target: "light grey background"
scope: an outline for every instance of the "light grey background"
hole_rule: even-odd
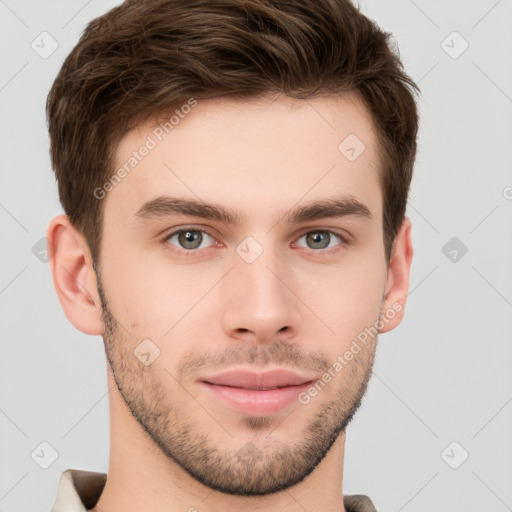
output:
[[[512,1],[368,0],[361,3],[362,10],[395,36],[405,67],[422,89],[419,151],[408,211],[413,224],[414,258],[405,320],[397,329],[380,337],[374,373],[364,404],[348,430],[344,482],[345,493],[367,493],[381,511],[512,511],[512,97]],[[88,21],[116,5],[116,1],[0,0],[1,73],[0,78],[0,141],[1,169],[0,204],[2,263],[0,281],[1,340],[0,381],[0,511],[48,511],[54,501],[61,472],[70,467],[104,472],[108,469],[109,428],[106,365],[101,338],[80,333],[67,321],[55,294],[48,265],[40,261],[38,251],[49,220],[61,210],[50,165],[44,108],[46,95],[62,63]],[[41,443],[49,443],[59,456],[46,470],[39,465],[50,461],[51,449]],[[52,46],[54,38],[59,47],[49,56]]]

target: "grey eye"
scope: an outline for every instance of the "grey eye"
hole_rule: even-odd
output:
[[[331,231],[325,230],[319,230],[315,231],[311,231],[307,233],[300,238],[306,238],[307,248],[316,249],[324,249],[330,247],[334,246],[329,244],[336,238],[339,240],[343,241],[341,236]]]
[[[205,241],[205,237],[213,238],[209,234],[204,231],[196,229],[181,229],[183,230],[176,231],[170,234],[166,239],[169,243],[173,238],[177,237],[178,245],[178,249],[189,250],[193,250],[201,248],[201,244]]]

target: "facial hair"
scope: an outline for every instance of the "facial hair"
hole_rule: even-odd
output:
[[[242,448],[232,449],[227,442],[223,447],[210,438],[208,425],[195,423],[193,414],[188,415],[185,408],[178,408],[169,392],[167,376],[153,371],[151,366],[143,366],[132,352],[138,342],[123,329],[112,313],[102,287],[99,273],[97,273],[98,290],[101,302],[104,331],[103,336],[106,356],[118,389],[128,409],[149,437],[166,457],[203,485],[223,493],[242,496],[260,496],[279,492],[303,481],[324,459],[340,434],[344,431],[360,406],[372,372],[377,337],[355,356],[348,366],[338,373],[329,386],[337,387],[330,400],[320,402],[323,391],[309,403],[312,416],[302,430],[299,443],[273,443],[262,447],[248,441]],[[298,357],[295,344],[278,341],[267,346],[247,347],[237,345],[230,354],[232,361],[243,364],[266,360],[275,363],[302,360]],[[242,416],[240,425],[253,433],[269,430],[276,420],[272,416],[262,417]],[[313,358],[307,361],[325,369],[330,365],[327,359]],[[293,428],[293,417],[284,419],[283,426]],[[199,355],[196,364],[202,361]]]

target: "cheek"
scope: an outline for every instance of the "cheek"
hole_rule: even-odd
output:
[[[131,333],[139,338],[150,338],[159,346],[163,360],[174,361],[184,346],[184,340],[197,337],[202,328],[204,334],[204,319],[208,314],[208,309],[212,299],[207,296],[212,284],[212,275],[204,273],[198,276],[198,272],[193,270],[193,266],[177,266],[147,265],[140,270],[127,267],[128,271],[120,293],[123,315],[125,317]]]
[[[166,276],[156,272],[154,266],[141,264],[141,262],[127,251],[106,249],[102,260],[101,277],[110,309],[117,319],[133,338],[160,338],[170,327],[175,316],[173,309],[177,307],[181,299],[174,293],[175,286],[179,288],[180,284],[172,285],[172,276]]]
[[[344,343],[348,343],[367,327],[375,324],[379,316],[385,282],[386,273],[384,265],[379,266],[375,259],[370,263],[366,264],[364,259],[360,259],[357,265],[343,265],[336,269],[332,268],[316,274],[315,278],[304,283],[298,294],[324,324],[330,328],[326,333],[335,332],[334,336]]]

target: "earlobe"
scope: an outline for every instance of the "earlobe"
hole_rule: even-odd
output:
[[[388,270],[388,278],[385,290],[385,296],[381,311],[382,327],[379,332],[382,333],[388,332],[398,326],[402,320],[405,312],[405,306],[409,288],[410,269],[413,256],[413,250],[411,234],[412,224],[406,216],[395,239]]]
[[[51,220],[46,235],[48,240],[49,262],[55,289],[63,309],[70,322],[78,329],[86,334],[100,335],[104,332],[101,317],[101,307],[97,289],[96,275],[93,268],[89,248],[83,235],[71,225],[69,218],[65,215],[59,215]]]

